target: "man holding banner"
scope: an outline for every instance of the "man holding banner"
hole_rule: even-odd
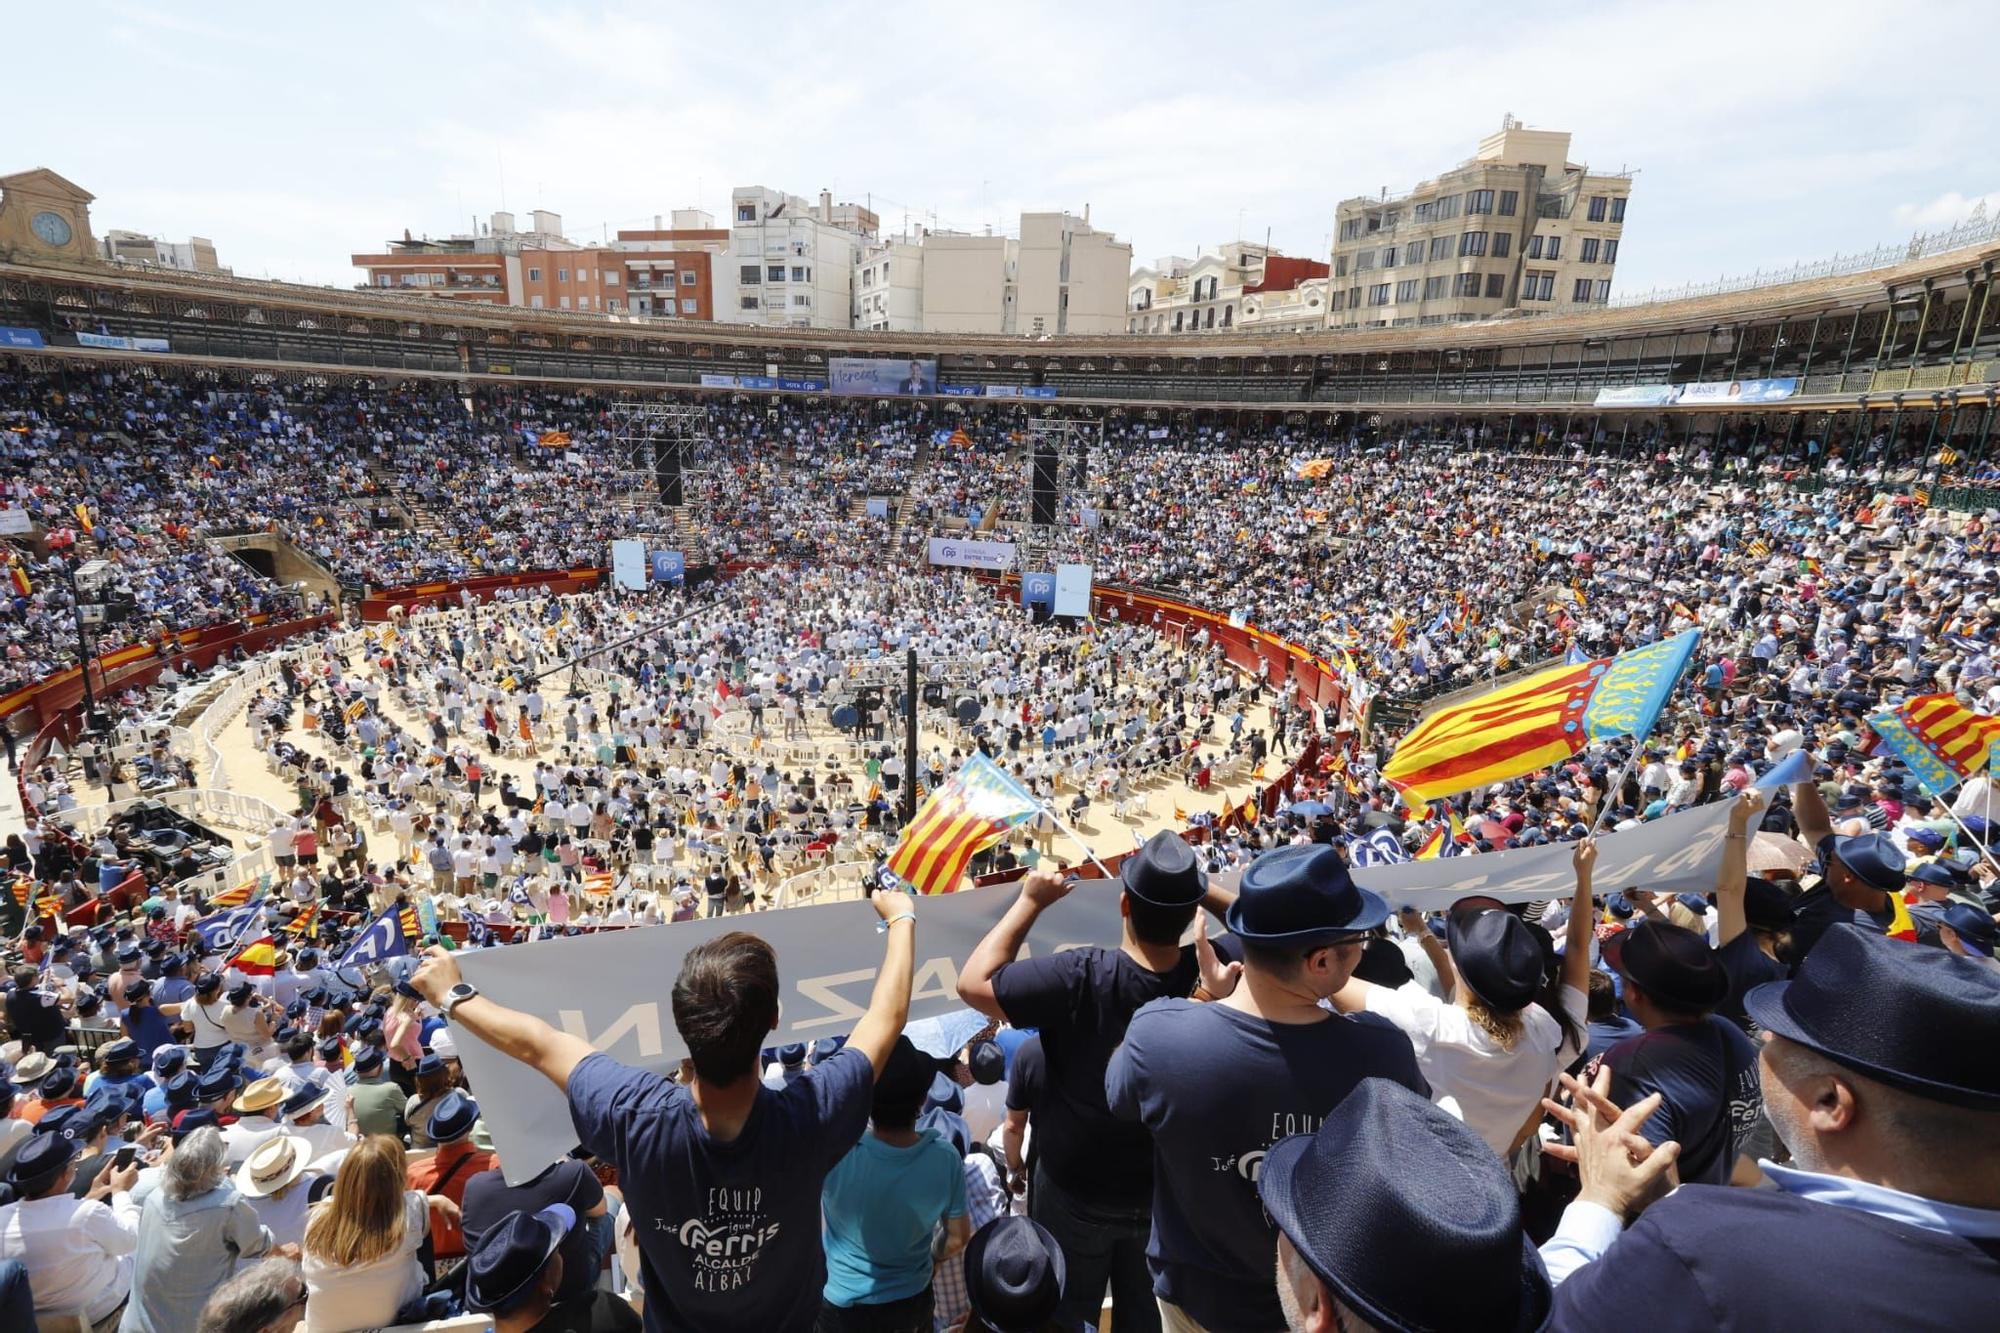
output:
[[[820,1196],[823,1179],[861,1137],[868,1120],[874,1086],[908,1018],[914,950],[915,901],[902,891],[878,890],[871,899],[888,939],[868,1006],[844,1047],[780,1092],[762,1083],[759,1051],[779,1023],[776,955],[764,941],[743,931],[724,934],[688,952],[672,989],[673,1021],[690,1054],[678,1082],[621,1063],[538,1018],[503,1007],[463,982],[452,954],[433,948],[411,982],[460,1033],[534,1068],[564,1091],[582,1145],[617,1167],[641,1252],[647,1328],[753,1333],[810,1328],[820,1307],[826,1267],[820,1239]]]
[[[1113,1117],[1105,1098],[1104,1071],[1138,1008],[1157,998],[1218,993],[1228,985],[1208,952],[1211,989],[1198,988],[1197,949],[1180,941],[1202,907],[1224,913],[1236,894],[1209,887],[1190,844],[1171,831],[1158,833],[1120,866],[1121,939],[1118,948],[1087,946],[1016,961],[1041,912],[1068,895],[1077,882],[1047,868],[1030,871],[1014,904],[974,950],[961,974],[958,996],[974,1009],[1018,1028],[1038,1029],[1046,1067],[1045,1090],[1034,1109],[1037,1152],[1028,1210],[1060,1243],[1067,1263],[1060,1315],[1074,1325],[1092,1323],[1109,1287],[1121,1330],[1159,1329],[1145,1253],[1152,1222],[1152,1134],[1142,1125]]]

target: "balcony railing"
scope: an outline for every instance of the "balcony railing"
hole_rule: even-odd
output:
[[[1956,226],[1928,234],[1915,235],[1907,243],[1886,245],[1867,251],[1729,278],[1613,296],[1608,304],[1619,308],[1717,295],[1883,269],[2000,239],[2000,217],[1990,218],[1977,214]]]

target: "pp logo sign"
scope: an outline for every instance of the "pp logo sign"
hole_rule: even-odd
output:
[[[958,550],[955,546],[947,544],[941,548],[941,553],[944,558],[948,559],[955,558],[959,554]]]
[[[1039,596],[1051,594],[1053,590],[1053,579],[1044,576],[1030,579],[1028,585],[1028,591],[1030,595]]]

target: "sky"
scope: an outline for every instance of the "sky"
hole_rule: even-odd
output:
[[[1100,3],[655,5],[518,3],[278,5],[71,2],[9,13],[16,109],[0,140],[0,174],[44,165],[94,192],[93,226],[211,239],[237,274],[345,286],[361,280],[348,259],[395,236],[461,233],[496,209],[557,211],[570,238],[585,242],[687,206],[725,217],[732,186],[757,185],[872,204],[889,232],[910,224],[1011,231],[1021,210],[1070,209],[1132,242],[1137,263],[1267,236],[1281,251],[1325,259],[1337,201],[1409,187],[1460,162],[1510,113],[1531,127],[1572,131],[1571,160],[1636,173],[1613,294],[1715,280],[1894,243],[2000,205],[2000,155],[1991,150],[2000,90],[1978,64],[1892,55],[1984,41],[1991,5],[1947,0],[1604,4],[1545,11],[1436,0],[1415,8],[1273,0],[1254,6]]]

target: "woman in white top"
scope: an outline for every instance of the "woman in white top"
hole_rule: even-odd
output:
[[[192,1046],[197,1066],[206,1068],[208,1056],[231,1041],[224,1019],[229,1007],[221,995],[222,979],[219,973],[207,973],[195,982],[195,995],[180,1006],[178,1016],[191,1023],[193,1029]],[[171,1012],[172,1006],[162,1005],[163,1012]]]
[[[1394,989],[1355,978],[1331,998],[1341,1013],[1368,1011],[1389,1019],[1409,1036],[1436,1103],[1453,1105],[1465,1123],[1506,1160],[1528,1136],[1540,1115],[1540,1100],[1555,1079],[1581,1052],[1586,1032],[1592,908],[1590,876],[1597,852],[1593,840],[1583,840],[1572,855],[1578,883],[1567,930],[1560,991],[1561,1019],[1535,1001],[1544,977],[1543,946],[1517,916],[1498,908],[1460,910],[1451,916],[1449,954],[1417,915],[1406,909],[1400,919],[1413,932],[1437,970],[1446,999],[1440,1000],[1413,983]]]
[[[407,1188],[407,1168],[402,1144],[385,1135],[363,1139],[341,1162],[329,1198],[313,1208],[306,1226],[301,1264],[308,1296],[304,1324],[305,1333],[348,1333],[397,1323],[397,1314],[423,1293],[424,1275],[417,1253],[429,1230],[429,1210],[456,1220],[459,1208],[444,1196],[429,1197]]]

